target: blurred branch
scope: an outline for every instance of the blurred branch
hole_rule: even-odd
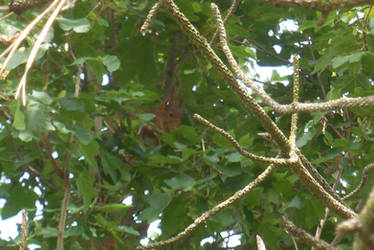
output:
[[[358,225],[358,238],[357,236],[354,243],[355,249],[366,250],[372,250],[374,247],[374,241],[373,237],[374,233],[374,226],[373,228],[374,222],[374,188],[373,188],[370,194],[362,211],[359,215],[358,220],[359,220]]]
[[[297,241],[307,244],[316,248],[316,249],[327,250],[338,250],[338,248],[333,247],[333,246],[326,242],[322,240],[317,239],[302,229],[299,228],[295,226],[292,222],[288,220],[283,216],[281,220],[281,226],[287,230],[296,240]]]
[[[294,6],[298,6],[307,8],[321,11],[322,12],[330,12],[330,11],[339,9],[348,8],[359,6],[372,4],[372,0],[328,0],[330,1],[322,0],[256,0],[259,1],[264,2],[285,7]]]
[[[266,250],[266,247],[261,237],[262,236],[256,235],[257,249],[260,250]]]
[[[368,178],[368,175],[370,171],[374,169],[374,163],[370,163],[372,164],[367,165],[364,169],[362,173],[362,176],[360,184],[350,193],[342,198],[344,200],[350,199],[353,196],[362,190],[367,182]]]
[[[151,23],[158,11],[160,10],[162,3],[160,0],[159,2],[158,2],[152,6],[151,10],[149,11],[145,21],[144,22],[140,29],[140,32],[146,32],[148,30]]]

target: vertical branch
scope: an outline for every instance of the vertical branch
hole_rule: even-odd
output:
[[[58,231],[57,246],[57,250],[62,250],[64,249],[63,244],[64,233],[67,214],[67,209],[70,197],[71,186],[69,177],[71,166],[71,152],[67,152],[66,162],[66,166],[64,176],[63,182],[64,192],[64,196],[61,210]],[[81,80],[81,75],[83,71],[82,67],[78,64],[78,71],[76,77],[74,96],[76,99],[79,95],[80,86]],[[71,133],[69,140],[69,143],[73,143],[74,135]],[[76,60],[76,58],[73,52],[71,50],[71,54],[74,60]],[[75,121],[73,121],[73,124],[75,124]]]
[[[62,250],[64,249],[63,245],[63,241],[64,235],[65,225],[67,213],[67,208],[70,197],[70,191],[71,189],[69,181],[69,174],[66,178],[65,176],[64,185],[64,189],[65,189],[62,207],[61,209],[60,218],[58,229],[57,246],[57,250]]]
[[[294,55],[293,60],[294,68],[293,87],[293,102],[294,104],[298,103],[299,97],[299,61],[296,55]],[[293,152],[294,151],[296,146],[295,145],[297,128],[298,114],[297,112],[293,112],[291,118],[291,126],[289,139],[291,147],[291,152]]]
[[[22,211],[22,240],[19,249],[22,250],[26,250],[27,248],[27,244],[28,228],[28,224],[27,220],[26,211],[24,208]]]

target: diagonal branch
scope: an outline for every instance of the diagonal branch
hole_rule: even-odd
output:
[[[264,2],[276,5],[280,5],[285,7],[292,6],[298,6],[307,8],[317,10],[324,12],[328,12],[339,9],[348,8],[359,6],[372,4],[372,0],[328,0],[330,1],[324,0],[256,0],[259,1]]]
[[[231,205],[239,199],[243,197],[260,184],[269,176],[276,167],[276,166],[272,164],[267,167],[265,171],[261,173],[258,177],[242,189],[238,191],[233,195],[227,199],[206,212],[194,220],[194,222],[187,227],[184,231],[173,237],[167,240],[154,243],[147,246],[140,246],[136,249],[149,249],[163,247],[174,243],[180,240],[185,238],[194,231],[201,225],[207,221],[211,217],[227,207]]]
[[[364,169],[362,173],[362,176],[360,184],[350,193],[343,197],[342,199],[345,200],[349,199],[356,194],[361,191],[367,182],[368,178],[368,175],[370,171],[374,169],[374,163],[370,163],[372,164],[367,165]]]
[[[270,106],[276,111],[283,114],[289,114],[297,112],[318,112],[327,111],[345,108],[362,107],[370,107],[374,106],[374,96],[361,97],[353,98],[341,98],[334,100],[321,103],[304,103],[294,102],[291,104],[280,104],[267,94],[263,88],[248,78],[240,68],[240,67],[233,56],[228,46],[227,41],[227,37],[226,33],[218,7],[214,4],[212,4],[212,10],[214,14],[217,21],[218,30],[220,35],[220,40],[222,49],[231,67],[234,72],[244,84],[253,90],[256,94],[260,96],[265,103]]]
[[[140,32],[144,32],[148,30],[151,23],[155,16],[162,6],[162,2],[160,1],[153,5],[146,18],[146,19],[140,29]]]
[[[163,0],[164,6],[177,20],[181,27],[192,41],[204,54],[233,89],[240,97],[243,102],[258,119],[262,125],[271,135],[274,140],[281,148],[283,155],[288,157],[291,150],[291,148],[288,140],[271,118],[266,114],[264,110],[248,92],[245,87],[238,82],[232,73],[215,53],[205,38],[201,36],[197,30],[179,9],[172,0]],[[337,195],[332,193],[331,187],[324,186],[327,182],[318,182],[324,178],[315,170],[311,173],[305,168],[304,163],[309,167],[311,166],[310,162],[300,153],[298,149],[294,149],[296,154],[300,160],[289,165],[293,171],[312,193],[316,197],[322,201],[326,206],[335,211],[344,218],[356,217],[356,213],[335,197]],[[319,174],[317,181],[313,176]]]
[[[251,153],[243,149],[237,141],[227,132],[221,128],[218,127],[213,124],[199,115],[198,114],[194,114],[193,118],[208,127],[219,133],[232,143],[232,144],[237,150],[240,154],[247,158],[254,160],[260,161],[266,163],[272,163],[276,165],[286,165],[292,163],[296,158],[292,159],[292,158],[288,159],[272,158],[260,156]]]
[[[326,242],[322,240],[317,239],[302,229],[297,227],[290,221],[283,216],[281,222],[281,226],[285,228],[296,240],[297,241],[304,243],[322,250],[338,250],[338,248],[333,247],[333,246]]]

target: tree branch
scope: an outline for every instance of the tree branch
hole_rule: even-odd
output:
[[[198,114],[194,114],[193,118],[208,127],[219,133],[232,143],[232,144],[237,150],[240,154],[247,158],[254,160],[260,161],[266,163],[271,163],[277,165],[286,165],[291,163],[295,161],[296,159],[297,158],[292,159],[292,158],[288,159],[274,158],[265,157],[256,155],[249,152],[243,149],[237,141],[227,132],[221,128],[218,127],[213,124],[199,115]]]
[[[281,220],[281,226],[285,228],[296,240],[302,243],[304,243],[322,250],[338,250],[338,248],[333,247],[333,246],[326,242],[322,240],[319,240],[314,237],[302,229],[295,226],[292,222],[288,220],[283,216]]]
[[[256,0],[263,2],[286,7],[293,6],[298,6],[311,9],[318,10],[322,12],[330,12],[330,11],[339,9],[348,8],[359,6],[372,4],[373,2],[370,0]]]
[[[204,53],[212,64],[222,75],[233,89],[240,97],[243,102],[256,117],[265,129],[269,132],[281,149],[284,156],[288,157],[291,151],[291,147],[288,140],[272,119],[268,116],[264,110],[248,92],[245,87],[238,82],[232,73],[215,53],[205,38],[201,36],[197,30],[179,9],[172,0],[163,0],[164,6],[177,20],[181,27],[192,40],[195,45]],[[316,170],[310,173],[303,164],[307,164],[308,168],[314,169],[296,147],[295,152],[300,159],[300,160],[290,165],[295,173],[311,192],[327,206],[345,218],[355,217],[356,213],[342,202],[331,190],[326,181],[318,182],[323,179]],[[319,175],[317,182],[313,175]]]

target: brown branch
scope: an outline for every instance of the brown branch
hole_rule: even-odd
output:
[[[26,211],[24,208],[22,211],[22,226],[21,243],[19,249],[21,250],[25,250],[27,249],[27,245],[28,229],[28,225]]]
[[[9,4],[9,9],[18,15],[22,14],[24,11],[29,10],[40,7],[43,5],[48,3],[52,1],[50,0],[11,0]]]
[[[299,228],[295,226],[292,222],[288,220],[283,216],[281,220],[281,226],[287,230],[296,240],[297,241],[301,242],[322,250],[339,250],[328,243],[322,240],[317,239],[302,229]]]
[[[64,172],[60,166],[54,158],[53,159],[52,152],[52,147],[51,147],[49,138],[48,134],[42,134],[40,138],[47,152],[48,157],[54,169],[54,171],[61,179],[62,181],[64,178]]]
[[[298,6],[311,9],[318,10],[322,12],[329,12],[333,10],[341,9],[346,8],[350,8],[358,6],[367,5],[372,4],[372,0],[328,0],[330,1],[322,0],[256,0],[259,1],[264,2],[279,6],[279,5],[285,7],[294,6]]]
[[[358,229],[358,237],[356,237],[354,244],[356,248],[355,249],[365,250],[369,250],[373,249],[374,243],[373,239],[374,229],[373,224],[374,226],[374,188],[373,188],[370,194],[362,211],[359,215],[358,220],[359,220]]]

